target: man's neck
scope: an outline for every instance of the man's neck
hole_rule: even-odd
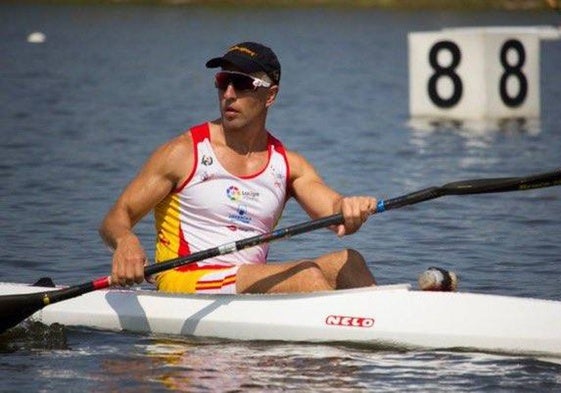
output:
[[[217,125],[216,133],[213,138],[216,143],[223,144],[235,152],[241,155],[250,155],[251,153],[266,150],[268,134],[264,126],[247,127],[240,129],[226,128],[220,121]]]

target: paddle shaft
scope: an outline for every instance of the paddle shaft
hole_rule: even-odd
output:
[[[388,210],[414,204],[448,195],[459,195],[489,193],[525,190],[561,185],[561,168],[555,171],[524,177],[519,177],[467,180],[449,183],[439,187],[431,187],[391,199],[378,201],[376,210],[379,213]],[[145,267],[145,275],[147,276],[206,259],[235,252],[250,247],[280,239],[298,235],[329,226],[342,224],[344,220],[342,213],[329,216],[295,225],[209,249]],[[12,327],[42,308],[50,304],[79,296],[92,291],[109,287],[112,279],[108,276],[92,281],[58,290],[28,294],[0,296],[0,332]]]

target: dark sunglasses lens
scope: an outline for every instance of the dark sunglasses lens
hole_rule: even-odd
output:
[[[253,79],[248,76],[243,75],[239,74],[223,73],[217,73],[216,76],[216,82],[215,80],[216,87],[222,90],[226,90],[231,83],[235,89],[239,91],[246,90],[254,89]]]

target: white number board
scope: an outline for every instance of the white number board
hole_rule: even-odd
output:
[[[409,73],[410,113],[412,117],[461,119],[540,118],[540,81],[539,77],[540,57],[540,38],[538,34],[506,29],[501,30],[470,28],[472,29],[445,30],[437,32],[420,32],[410,33],[408,37],[409,53]]]

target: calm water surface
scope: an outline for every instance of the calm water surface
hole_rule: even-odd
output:
[[[235,42],[252,39],[269,43],[277,52],[283,65],[282,91],[270,117],[269,128],[290,147],[307,155],[329,183],[345,194],[371,194],[384,199],[429,186],[467,178],[524,175],[559,168],[561,160],[561,41],[543,42],[541,71],[542,119],[536,124],[489,125],[483,130],[438,125],[425,130],[410,126],[408,112],[407,32],[452,26],[493,25],[545,25],[559,23],[558,15],[546,13],[515,13],[386,12],[371,10],[217,10],[200,8],[92,6],[88,7],[0,5],[0,212],[0,281],[30,282],[47,275],[60,284],[74,284],[107,274],[111,258],[96,234],[99,221],[153,148],[191,125],[217,117],[216,94],[211,84],[212,72],[204,68],[205,61]],[[561,390],[561,365],[541,360],[481,354],[440,352],[387,352],[337,346],[229,342],[101,333],[81,330],[49,331],[17,331],[0,338],[0,391],[82,392],[89,391],[288,391],[331,392],[352,391],[551,392]],[[561,299],[560,268],[561,190],[553,188],[518,193],[444,198],[374,216],[359,234],[338,240],[326,229],[272,245],[273,260],[294,259],[317,255],[338,246],[361,249],[380,283],[415,282],[418,272],[435,263],[460,273],[462,291]],[[281,226],[308,220],[295,204],[289,204]],[[137,227],[147,249],[152,250],[152,221],[149,217]],[[43,31],[48,40],[40,45],[26,43],[28,33]]]

